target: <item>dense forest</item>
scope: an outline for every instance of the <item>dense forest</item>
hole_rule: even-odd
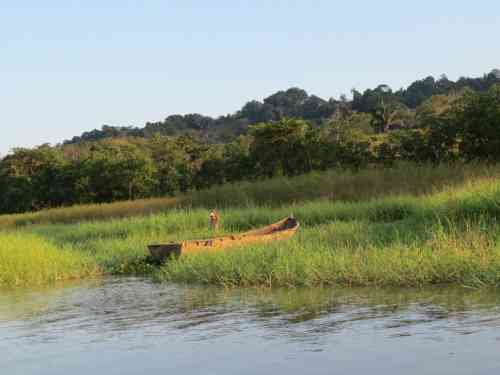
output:
[[[500,70],[495,70],[479,78],[461,78],[454,82],[443,76],[438,79],[430,77],[415,82],[406,88],[396,91],[385,85],[359,92],[353,89],[351,101],[345,97],[325,100],[298,88],[278,92],[260,101],[249,101],[235,114],[214,118],[198,114],[172,115],[160,122],[147,122],[143,128],[133,127],[107,126],[83,134],[56,146],[44,145],[32,149],[18,148],[0,160],[0,213],[12,213],[80,203],[102,202],[168,195],[230,182],[267,178],[279,175],[293,176],[316,170],[339,168],[389,167],[400,160],[435,164],[472,161],[497,162],[500,157]]]

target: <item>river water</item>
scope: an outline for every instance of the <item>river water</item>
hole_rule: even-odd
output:
[[[111,278],[103,280],[42,290],[0,291],[0,374],[73,374],[231,374],[500,374],[500,290],[478,291],[456,288],[414,290],[404,289],[342,289],[254,290],[242,289],[230,290],[157,284],[142,278]]]

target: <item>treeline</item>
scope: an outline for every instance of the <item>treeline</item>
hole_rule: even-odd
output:
[[[54,146],[45,145],[32,149],[18,148],[0,161],[0,213],[11,213],[81,203],[102,202],[168,195],[230,182],[267,178],[279,175],[293,176],[316,170],[343,168],[357,169],[370,166],[389,166],[401,160],[433,164],[470,161],[497,162],[500,158],[500,85],[493,85],[487,90],[476,91],[468,89],[444,95],[435,95],[422,102],[415,110],[410,110],[385,95],[389,92],[384,89],[375,106],[368,112],[357,110],[355,102],[340,101],[327,121],[320,122],[294,117],[284,117],[275,121],[260,122],[229,142],[217,144],[190,135],[170,136],[157,132],[148,137],[129,136]]]
[[[239,110],[232,114],[215,118],[199,114],[171,115],[162,121],[146,123],[143,128],[104,125],[100,130],[96,129],[73,138],[64,143],[71,144],[128,136],[149,138],[156,134],[171,136],[189,135],[210,143],[223,143],[231,141],[236,137],[245,133],[250,125],[262,122],[280,121],[285,118],[301,118],[312,124],[321,124],[326,122],[339,111],[344,110],[347,101],[353,110],[363,113],[371,113],[376,112],[381,103],[410,112],[414,112],[418,106],[431,97],[437,95],[448,95],[462,92],[466,87],[479,92],[487,90],[495,84],[500,83],[500,70],[496,69],[480,78],[461,78],[456,81],[450,80],[444,75],[437,79],[431,76],[424,79],[415,81],[406,88],[394,91],[388,85],[380,85],[373,89],[368,89],[363,92],[353,90],[351,103],[344,96],[338,100],[331,98],[326,100],[314,95],[310,95],[305,91],[299,88],[292,88],[285,91],[279,91],[261,101],[254,100],[247,103]],[[395,119],[395,126],[400,126],[404,119],[400,118]]]

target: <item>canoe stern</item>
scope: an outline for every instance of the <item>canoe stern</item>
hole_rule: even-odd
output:
[[[176,258],[180,256],[182,251],[182,243],[172,243],[170,244],[157,244],[149,245],[148,247],[152,260],[157,263],[162,263],[171,258]]]

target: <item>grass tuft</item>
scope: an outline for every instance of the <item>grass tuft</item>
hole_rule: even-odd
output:
[[[100,272],[94,261],[86,255],[72,251],[67,248],[58,248],[46,240],[37,236],[18,233],[0,233],[0,286],[11,287],[15,286],[42,285],[72,279],[78,279],[97,276]]]

